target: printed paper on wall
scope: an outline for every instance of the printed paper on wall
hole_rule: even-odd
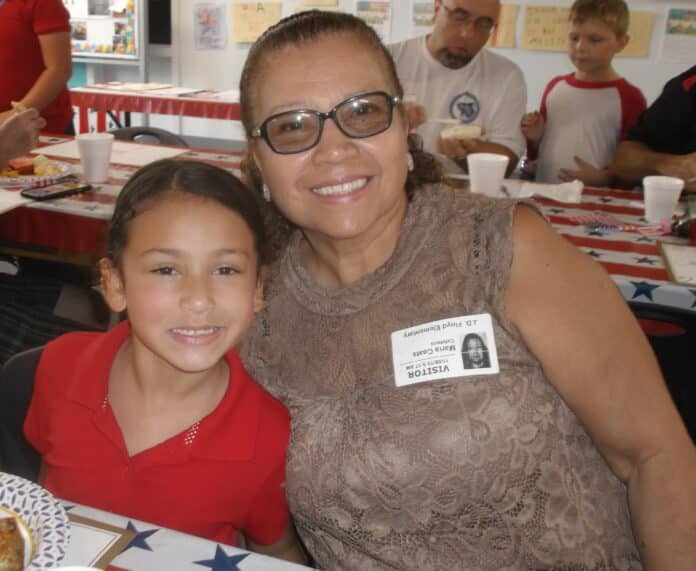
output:
[[[248,2],[246,3],[237,3],[232,5],[232,37],[235,42],[244,43],[253,43],[266,29],[280,20],[281,16],[282,2]]]

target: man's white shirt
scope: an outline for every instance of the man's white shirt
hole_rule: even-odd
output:
[[[483,140],[503,145],[520,157],[525,149],[525,141],[520,128],[520,121],[526,110],[526,84],[520,68],[513,62],[484,48],[464,67],[457,69],[450,69],[438,62],[430,53],[426,44],[426,35],[388,46],[396,65],[398,75],[404,89],[405,96],[424,106],[428,120],[415,131],[423,137],[424,149],[437,155],[442,161],[448,171],[458,172],[462,171],[454,162],[436,152],[436,140],[441,130],[448,126],[435,119],[455,119],[480,126],[485,129]]]

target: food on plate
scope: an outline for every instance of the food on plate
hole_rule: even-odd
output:
[[[441,137],[448,139],[462,139],[479,138],[482,133],[482,129],[479,125],[465,124],[458,125],[454,125],[446,128],[441,131]]]
[[[59,166],[42,155],[38,155],[33,158],[18,158],[10,160],[7,167],[0,169],[0,177],[13,178],[21,176],[54,176],[61,172]]]
[[[12,517],[0,517],[0,571],[22,571],[24,568],[24,551],[25,545],[23,536],[18,521]]]
[[[26,106],[22,103],[17,101],[11,101],[11,105],[13,109],[16,113],[21,113],[27,110]]]
[[[8,166],[12,169],[16,171],[20,175],[30,175],[34,173],[34,165],[32,159],[18,158],[8,161]]]

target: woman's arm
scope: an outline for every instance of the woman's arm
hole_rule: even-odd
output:
[[[647,569],[696,570],[696,451],[672,402],[649,344],[616,287],[601,266],[561,237],[530,208],[517,207],[514,221],[514,256],[506,299],[510,318],[533,353],[538,357],[549,380],[582,423],[616,475],[627,484],[634,534]]]
[[[53,101],[65,87],[72,73],[72,67],[70,41],[70,36],[68,32],[49,33],[38,37],[45,68],[28,92],[22,97],[21,103],[28,108],[32,107],[41,111]]]
[[[256,544],[248,538],[246,538],[247,548],[254,552],[289,561],[304,564],[307,562],[295,531],[293,523],[289,520],[280,539],[276,542],[270,545],[262,545]]]

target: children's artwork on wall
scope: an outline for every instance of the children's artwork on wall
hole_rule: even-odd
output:
[[[520,47],[527,50],[561,52],[566,51],[569,8],[554,6],[531,6],[526,6],[524,24]]]
[[[232,4],[232,33],[233,41],[240,43],[253,43],[266,29],[280,20],[281,16],[282,6],[282,2],[246,2]]]
[[[112,58],[137,59],[138,53],[136,37],[137,10],[135,0],[63,0],[64,4],[70,13],[71,21],[71,48],[73,56],[90,56]]]
[[[519,5],[515,4],[502,4],[497,25],[491,34],[488,44],[490,47],[503,48],[514,48],[516,44],[516,31],[519,9]]]
[[[696,10],[676,9],[670,9],[668,15],[665,32],[662,45],[662,59],[693,64],[696,51]]]
[[[630,39],[626,47],[618,55],[618,57],[633,57],[646,58],[649,56],[654,17],[653,12],[637,11],[631,11],[630,16],[629,33]]]
[[[221,50],[225,48],[227,42],[225,8],[224,4],[217,4],[203,3],[194,5],[194,32],[196,49],[201,50]]]
[[[434,4],[432,0],[427,0],[423,1],[413,0],[411,7],[411,31],[410,36],[413,37],[427,34],[431,30],[433,21],[434,11]]]
[[[378,34],[384,43],[389,43],[390,39],[391,19],[391,3],[388,1],[373,1],[375,0],[363,1],[361,0],[356,3],[356,8],[355,15],[363,20],[371,26]]]
[[[523,33],[520,47],[527,50],[538,51],[565,52],[567,48],[568,25],[569,7],[549,6],[536,6],[526,5]],[[620,57],[648,57],[654,16],[653,12],[639,11],[631,11],[629,30],[630,41],[624,50],[617,55]]]

